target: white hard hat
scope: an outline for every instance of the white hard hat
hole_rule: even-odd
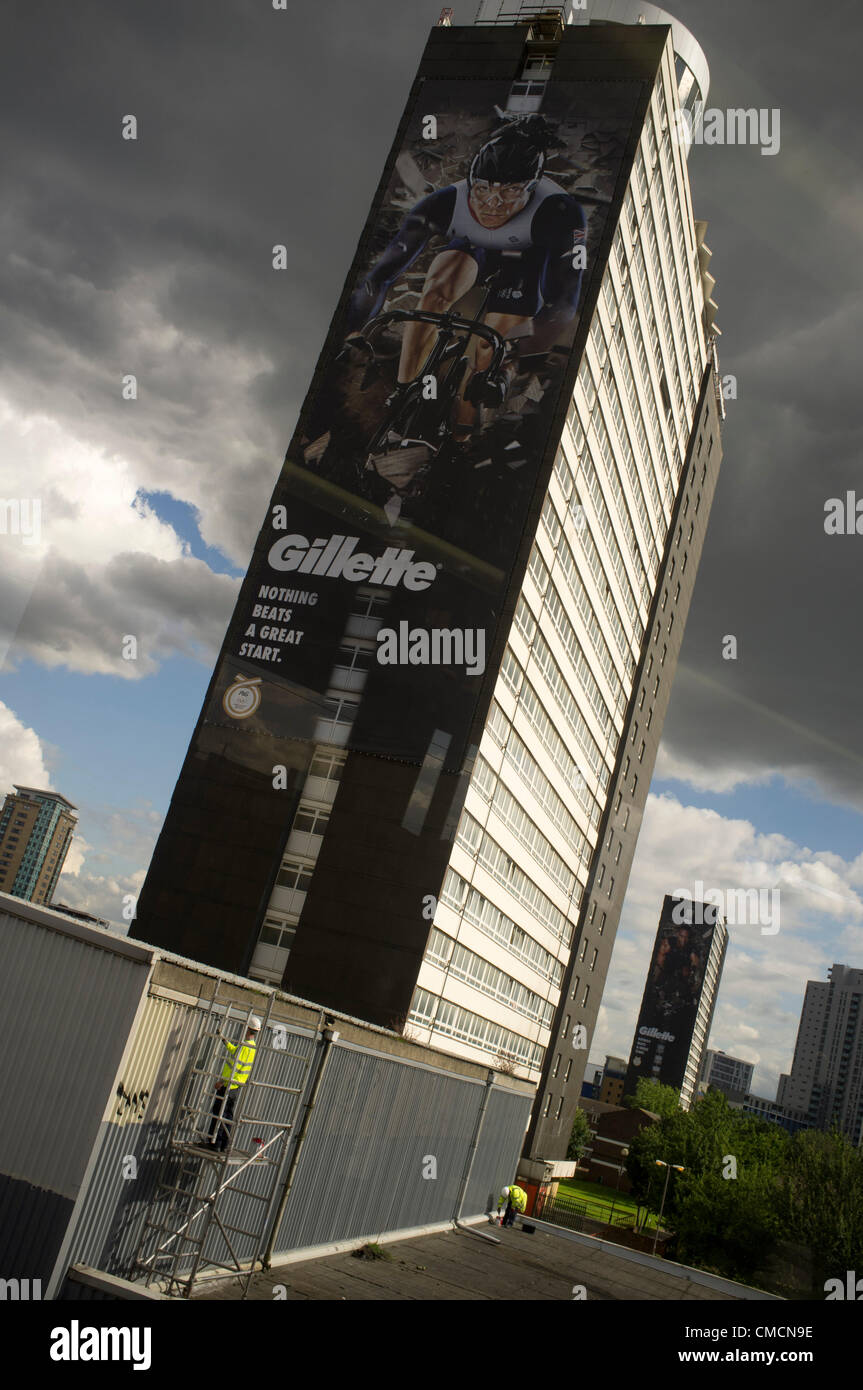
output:
[[[249,1030],[260,1031],[262,1026],[262,1021],[258,1016],[252,1015],[249,1020],[248,1025]]]

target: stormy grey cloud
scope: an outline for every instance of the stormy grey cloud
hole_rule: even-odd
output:
[[[8,5],[2,86],[0,299],[5,315],[0,421],[6,491],[45,498],[44,555],[4,548],[8,609],[19,628],[11,655],[93,672],[117,671],[116,634],[141,633],[146,656],[130,674],[143,677],[174,652],[210,661],[230,613],[236,583],[197,561],[139,498],[161,490],[192,504],[204,540],[244,568],[427,35],[440,10],[437,0],[340,0],[275,12],[266,0],[78,0],[19,0]],[[725,456],[658,768],[715,790],[778,773],[814,782],[825,796],[861,808],[860,659],[854,633],[863,537],[824,535],[824,502],[863,485],[858,374],[861,304],[856,256],[863,219],[856,106],[863,17],[857,8],[830,0],[815,12],[801,1],[679,0],[670,7],[701,41],[711,67],[710,106],[779,109],[782,147],[771,157],[752,147],[696,146],[689,157],[695,216],[708,221],[719,310],[721,368],[738,380],[724,432]],[[722,661],[721,641],[729,632],[739,639],[738,661]],[[120,380],[129,372],[138,378],[138,400],[123,401]],[[286,244],[289,270],[273,272],[271,247]],[[125,114],[139,119],[138,141],[120,138]],[[473,21],[475,2],[455,12],[456,23]]]

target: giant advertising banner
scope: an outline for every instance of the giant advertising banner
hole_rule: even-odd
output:
[[[644,84],[638,80],[549,82],[541,113],[506,112],[510,83],[494,80],[425,80],[420,84],[391,165],[392,173],[370,217],[324,362],[302,412],[227,637],[198,734],[200,748],[260,770],[257,743],[332,743],[421,765],[432,747],[446,769],[459,769],[532,500],[547,483],[549,440],[582,311],[602,267],[597,253],[618,187]]]
[[[708,960],[718,919],[716,906],[665,896],[627,1073],[625,1094],[633,1094],[639,1078],[643,1077],[679,1088],[682,1084],[693,1035]]]

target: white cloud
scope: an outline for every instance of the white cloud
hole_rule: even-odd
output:
[[[658,780],[676,780],[689,785],[699,791],[721,794],[731,792],[739,786],[765,784],[776,774],[772,769],[755,769],[752,765],[736,767],[725,763],[715,765],[698,762],[674,751],[664,739],[660,744],[655,765],[654,777]]]
[[[0,791],[4,795],[12,790],[14,784],[27,785],[47,790],[51,789],[51,779],[46,760],[46,751],[37,733],[22,722],[10,707],[0,701]]]
[[[763,933],[759,924],[729,925],[729,945],[709,1044],[758,1064],[754,1087],[758,1094],[773,1094],[780,1072],[790,1069],[806,980],[824,979],[831,962],[856,963],[863,951],[863,901],[857,890],[861,877],[861,858],[846,863],[839,855],[815,853],[780,834],[761,834],[746,820],[726,818],[711,810],[684,805],[668,793],[648,800],[592,1049],[595,1055],[609,1053],[628,1057],[664,894],[685,890],[694,897],[698,884],[723,891],[780,888],[780,930],[774,935]]]
[[[177,653],[208,662],[218,649],[238,588],[238,581],[215,573],[190,553],[187,543],[137,495],[146,482],[145,470],[131,460],[79,440],[56,421],[40,416],[25,416],[0,403],[0,446],[12,475],[26,481],[27,495],[41,502],[41,535],[36,545],[21,536],[3,535],[3,601],[7,611],[5,643],[14,637],[11,657],[26,655],[46,666],[134,679],[155,673],[161,660]],[[124,639],[131,634],[138,642],[137,660],[123,659]]]

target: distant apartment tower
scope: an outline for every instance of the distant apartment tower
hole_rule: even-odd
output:
[[[742,1106],[744,1098],[751,1090],[754,1068],[754,1064],[727,1054],[723,1051],[708,1048],[705,1052],[698,1085],[706,1090],[712,1087],[723,1092],[732,1104]]]
[[[14,793],[7,793],[0,816],[0,891],[37,903],[50,905],[77,822],[76,807],[57,793],[16,785]]]
[[[682,1108],[688,1109],[696,1095],[728,942],[728,930],[718,917],[716,905],[665,895],[626,1076],[625,1095],[634,1094],[641,1076],[679,1089]]]
[[[708,66],[694,38],[662,10],[616,3],[591,7],[482,4],[476,24],[433,29],[263,527],[139,901],[136,930],[148,940],[389,1027],[471,1059],[516,1069],[540,1087],[526,1147],[531,1157],[565,1158],[720,469],[722,403],[705,223],[695,222],[677,113],[707,97]],[[499,361],[498,396],[434,419],[436,457],[418,401],[402,416],[416,322],[381,364],[368,348],[415,315],[453,309],[443,252],[465,272],[454,313],[498,327],[476,351]],[[551,132],[543,163],[517,165],[542,126]],[[482,634],[484,661],[469,670],[461,634]],[[532,240],[558,227],[555,254],[544,262]],[[453,352],[438,321],[431,352]]]
[[[623,1097],[627,1066],[626,1060],[618,1057],[606,1056],[599,1087],[598,1099],[605,1104],[619,1105]]]
[[[791,1072],[780,1077],[776,1103],[783,1111],[803,1116],[810,1127],[827,1130],[836,1125],[854,1144],[861,1144],[863,1137],[863,970],[834,963],[828,972],[828,982],[808,981],[806,989]]]
[[[802,1129],[811,1128],[806,1119],[805,1115],[799,1112],[786,1110],[777,1102],[749,1093],[744,1098],[742,1109],[744,1114],[778,1125],[793,1134]]]

